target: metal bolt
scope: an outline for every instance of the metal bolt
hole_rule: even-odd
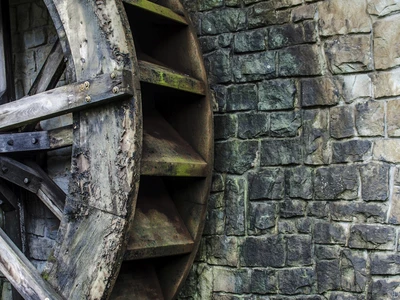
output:
[[[119,88],[117,86],[112,89],[114,90],[112,90],[114,94],[117,94],[119,92]]]
[[[14,141],[12,140],[8,140],[7,143],[9,146],[13,146],[14,145]]]
[[[32,140],[32,144],[37,144],[38,140],[36,138],[32,138],[31,142]]]
[[[2,171],[3,173],[7,173],[8,172],[8,168],[6,167],[2,167]]]
[[[111,78],[114,79],[116,78],[116,75],[113,71],[111,74]]]
[[[25,184],[29,184],[30,180],[27,178],[25,178],[24,181]]]
[[[91,102],[91,98],[88,94],[88,96],[86,96],[85,100],[87,101],[85,102],[89,102],[87,103]]]
[[[90,86],[90,83],[87,81],[85,82],[84,83],[85,88],[87,88],[87,90]]]

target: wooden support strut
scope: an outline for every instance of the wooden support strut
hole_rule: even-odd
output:
[[[55,89],[18,100],[11,103],[5,104],[0,107],[0,130],[4,130],[14,128],[37,121],[79,110],[85,109],[91,106],[102,104],[118,99],[125,96],[132,96],[133,92],[130,83],[132,74],[127,71],[122,72],[114,72],[110,74],[104,74],[90,80],[61,87]]]

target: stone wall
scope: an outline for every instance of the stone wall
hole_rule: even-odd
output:
[[[400,219],[400,80],[400,2],[395,0],[257,0],[186,0],[185,5],[190,10],[199,35],[215,101],[215,173],[206,226],[200,252],[180,299],[328,299],[333,300],[400,299],[400,259],[398,238]]]

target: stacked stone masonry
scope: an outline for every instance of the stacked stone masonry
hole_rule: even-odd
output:
[[[400,299],[400,116],[400,1],[392,0],[184,0],[198,33],[214,98],[215,128],[215,172],[204,234],[196,262],[179,299],[252,300],[335,300]],[[17,97],[25,95],[55,40],[55,31],[42,0],[13,0],[11,9]],[[28,210],[26,252],[40,270],[48,256],[56,234],[57,222],[39,203]],[[63,153],[58,152],[49,158],[49,171],[65,190],[68,177],[52,168]],[[2,299],[10,299],[10,284],[3,284]]]
[[[197,260],[180,299],[251,300],[310,299],[349,300],[374,299],[400,299],[400,138],[400,2],[396,0],[268,0],[186,0],[185,5],[190,11],[199,36],[214,98],[215,128],[215,173],[204,236]]]

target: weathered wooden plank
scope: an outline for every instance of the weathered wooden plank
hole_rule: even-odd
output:
[[[172,10],[166,7],[162,6],[150,1],[144,0],[122,0],[126,3],[133,6],[145,11],[149,12],[160,18],[164,19],[170,22],[186,25],[188,25],[188,24],[184,17],[178,14]]]
[[[49,140],[49,148],[52,149],[57,149],[67,147],[73,144],[73,127],[71,126],[66,126],[61,128],[51,130],[47,132]]]
[[[160,300],[164,299],[154,266],[150,264],[137,263],[127,265],[125,269],[123,266],[116,283],[110,299],[115,300],[146,299]]]
[[[141,81],[167,87],[192,93],[201,95],[205,95],[205,86],[203,82],[191,77],[190,76],[156,64],[150,62],[144,61],[139,61],[140,75],[140,79]]]
[[[160,177],[142,177],[136,209],[133,223],[133,227],[130,231],[128,246],[124,258],[126,260],[133,260],[156,257],[182,254],[191,252],[194,244],[192,238],[179,214],[162,181]]]
[[[13,76],[12,49],[11,37],[10,28],[10,17],[8,1],[1,1],[0,6],[0,105],[15,100],[14,81]]]
[[[116,72],[109,74],[101,75],[93,79],[84,82],[72,84],[31,96],[0,106],[0,130],[13,128],[36,121],[67,113],[92,106],[106,103],[120,98],[125,96],[129,96],[133,93],[129,83],[132,75],[128,72]]]
[[[172,176],[206,176],[207,164],[179,134],[156,112],[151,115],[144,117],[144,130],[141,175],[147,175]]]
[[[53,88],[57,85],[57,83],[65,69],[64,54],[61,45],[60,41],[57,39],[47,58],[39,72],[27,95],[32,95],[44,92]]]
[[[66,195],[59,187],[48,175],[39,165],[32,161],[28,161],[27,165],[33,169],[38,173],[41,178],[41,183],[39,188],[36,194],[43,202],[54,214],[60,221],[62,219],[64,207],[65,203]]]
[[[0,153],[12,153],[19,152],[36,151],[50,148],[50,141],[48,136],[48,132],[43,131],[39,132],[16,133],[6,134],[0,134]]]
[[[43,279],[32,264],[12,242],[1,228],[0,230],[0,251],[1,255],[0,260],[0,270],[18,291],[25,299],[39,300],[48,299],[62,299],[50,285],[48,282]]]

